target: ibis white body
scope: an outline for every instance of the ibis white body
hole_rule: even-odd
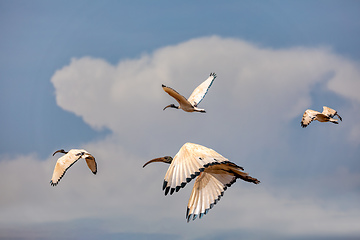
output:
[[[337,115],[341,122],[342,120],[342,118],[338,115],[336,110],[330,108],[325,106],[323,106],[323,112],[321,113],[317,111],[309,109],[307,109],[304,113],[302,118],[301,125],[304,129],[306,127],[314,120],[316,120],[320,122],[331,122],[335,124],[338,124],[338,120],[333,118]]]
[[[50,183],[52,186],[56,186],[64,175],[67,170],[76,162],[81,158],[85,159],[87,164],[91,171],[95,174],[97,173],[97,165],[94,157],[84,149],[73,149],[68,152],[66,152],[62,149],[57,151],[53,154],[53,157],[56,153],[61,152],[59,153],[64,153],[65,155],[59,158],[56,163]]]
[[[205,113],[205,109],[201,109],[197,107],[198,105],[202,100],[204,98],[216,77],[216,73],[211,73],[209,77],[195,89],[188,99],[187,99],[175,90],[171,88],[164,85],[162,85],[164,91],[166,92],[172,97],[179,103],[179,106],[175,106],[174,104],[171,104],[167,106],[162,110],[164,110],[169,107],[175,108],[177,109],[181,109],[187,112],[201,112]]]
[[[209,148],[193,143],[186,143],[181,148],[174,158],[168,156],[151,160],[144,165],[144,167],[151,162],[164,162],[170,164],[165,176],[163,186],[163,190],[165,190],[165,195],[177,192],[193,179],[196,178],[188,204],[186,216],[187,221],[194,220],[199,216],[199,218],[208,213],[208,212],[220,199],[223,195],[224,191],[234,183],[239,178],[245,181],[251,182],[257,184],[261,182],[244,172],[243,173],[243,168],[231,162],[226,158]]]

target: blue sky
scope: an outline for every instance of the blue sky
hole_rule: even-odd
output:
[[[68,63],[70,58],[88,56],[104,58],[111,63],[116,63],[122,59],[137,57],[144,53],[150,53],[159,47],[175,44],[194,38],[216,34],[225,37],[235,37],[273,48],[300,46],[327,46],[349,58],[359,60],[360,53],[356,45],[360,27],[357,17],[359,5],[356,1],[292,1],[288,3],[281,1],[254,2],[250,1],[219,3],[215,1],[200,1],[195,4],[189,2],[176,5],[165,1],[153,3],[130,1],[108,1],[104,3],[82,1],[55,3],[40,1],[25,2],[19,1],[1,1],[1,27],[3,34],[0,45],[2,54],[1,59],[1,90],[2,102],[12,102],[1,106],[5,117],[1,130],[7,137],[0,146],[2,152],[11,154],[36,152],[43,156],[49,147],[56,147],[64,141],[55,131],[63,132],[68,129],[65,125],[61,126],[56,123],[57,119],[67,122],[71,122],[70,126],[77,127],[79,141],[100,134],[90,129],[75,116],[60,110],[56,105],[53,94],[53,87],[49,80],[55,71]],[[22,132],[20,139],[14,131]],[[17,127],[8,127],[12,124]]]
[[[360,209],[360,124],[358,120],[360,116],[360,49],[358,42],[360,35],[360,3],[355,1],[184,1],[180,3],[136,1],[0,1],[0,96],[1,100],[0,189],[0,239],[55,239],[65,228],[69,239],[78,239],[85,236],[89,239],[107,238],[164,239],[170,236],[176,239],[233,238],[240,235],[245,239],[330,239],[335,236],[344,239],[359,239]],[[212,148],[239,165],[262,182],[258,187],[239,181],[226,191],[223,199],[202,219],[187,224],[184,217],[192,184],[172,197],[164,197],[161,188],[167,165],[155,165],[142,169],[142,164],[152,158],[168,155],[174,156],[183,144],[190,141]],[[191,114],[171,109],[161,110],[173,101],[161,88],[161,84],[169,85],[187,97],[198,84],[205,80],[210,72],[216,72],[218,76],[200,107],[206,109],[206,114]],[[100,172],[94,177],[83,162],[76,163],[54,189],[49,183],[56,159],[50,155],[60,148],[85,148],[96,157]],[[323,105],[336,109],[344,120],[338,125],[314,122],[306,130],[300,127],[301,116],[307,108],[321,111]]]

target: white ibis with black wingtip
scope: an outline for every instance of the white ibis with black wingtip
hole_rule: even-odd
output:
[[[174,104],[171,104],[167,106],[162,110],[164,110],[169,107],[179,109],[181,109],[187,112],[199,112],[206,113],[205,109],[201,109],[197,107],[199,104],[203,99],[204,98],[216,77],[217,77],[215,73],[211,73],[209,77],[195,89],[188,99],[187,99],[183,96],[173,89],[164,85],[162,85],[163,90],[169,94],[172,97],[179,103],[179,106],[175,106]]]
[[[239,178],[245,181],[257,184],[261,181],[248,175],[248,173],[243,172],[243,168],[230,161],[212,149],[193,143],[185,143],[181,148],[174,158],[167,156],[151,160],[145,163],[143,167],[152,162],[162,162],[170,164],[164,179],[163,188],[165,195],[177,192],[193,179],[196,178],[188,204],[187,208],[186,217],[187,221],[194,220],[198,217],[201,218],[218,202],[223,195],[225,190],[229,187]]]
[[[97,173],[97,165],[94,157],[84,149],[72,149],[68,152],[67,152],[62,149],[53,153],[53,157],[56,153],[64,153],[65,155],[59,158],[56,163],[50,184],[53,186],[56,186],[64,175],[67,170],[78,160],[81,158],[85,159],[87,164],[91,171],[95,174]]]
[[[324,106],[323,107],[323,112],[321,113],[317,111],[309,109],[307,109],[304,113],[302,118],[301,125],[304,129],[306,127],[314,120],[316,120],[320,122],[331,122],[335,124],[338,124],[338,120],[333,118],[335,116],[337,116],[342,122],[342,118],[338,115],[337,111],[328,107]]]

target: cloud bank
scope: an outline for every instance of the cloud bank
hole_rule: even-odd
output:
[[[101,141],[90,141],[82,146],[96,157],[99,168],[98,176],[91,175],[84,162],[75,163],[56,188],[50,188],[49,183],[55,161],[53,157],[41,162],[34,156],[26,156],[0,161],[0,174],[6,197],[0,200],[1,217],[1,224],[18,224],[74,221],[84,219],[99,219],[103,223],[98,227],[103,231],[154,234],[173,234],[182,238],[206,237],[220,231],[263,231],[264,236],[279,236],[286,237],[310,235],[315,236],[360,236],[358,225],[360,218],[359,203],[360,191],[359,164],[356,158],[360,141],[360,110],[360,80],[359,64],[334,53],[328,48],[302,48],[274,49],[257,46],[242,40],[214,36],[194,39],[177,45],[164,47],[135,59],[124,59],[114,66],[105,60],[91,57],[75,58],[67,65],[55,72],[51,80],[55,88],[56,101],[61,108],[82,117],[85,123],[96,129],[109,129],[112,133]],[[175,154],[185,142],[194,142],[212,148],[239,165],[263,182],[258,186],[239,181],[225,193],[224,198],[201,220],[186,225],[185,212],[192,185],[170,197],[163,197],[161,185],[167,166],[158,164],[142,169],[142,164],[151,158]],[[175,101],[161,89],[161,84],[169,85],[188,98],[194,88],[207,78],[211,71],[219,75],[199,107],[207,109],[207,114],[189,113],[173,109],[161,110],[165,106]],[[319,110],[327,104],[338,111],[344,120],[338,125],[313,123],[306,129],[301,129],[300,122],[303,112],[308,108]]]

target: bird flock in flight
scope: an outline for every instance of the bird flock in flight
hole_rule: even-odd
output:
[[[223,195],[226,189],[232,185],[239,178],[245,181],[257,184],[261,182],[258,179],[251,177],[244,169],[221,155],[214,150],[198,144],[190,143],[185,143],[174,157],[168,156],[153,159],[145,163],[143,167],[154,162],[162,162],[170,164],[165,176],[163,184],[163,188],[165,195],[174,193],[185,187],[187,183],[196,178],[187,206],[186,218],[188,222],[197,218],[202,218],[220,199]],[[188,99],[187,99],[172,88],[162,85],[163,90],[177,101],[179,105],[170,104],[163,109],[170,108],[181,109],[187,112],[198,112],[205,113],[205,109],[198,108],[199,104],[204,98],[216,77],[216,73],[211,73],[209,77],[195,89]],[[62,149],[55,152],[53,156],[57,153],[64,153],[64,155],[57,160],[50,183],[52,186],[56,186],[69,168],[77,161],[82,158],[85,159],[88,166],[94,175],[97,173],[97,165],[94,157],[84,149],[73,149],[67,152]],[[304,112],[301,123],[301,127],[305,128],[314,120],[321,122],[331,122],[338,125],[338,120],[333,118],[337,116],[342,122],[342,118],[338,115],[336,111],[324,105],[322,113],[308,109]]]

